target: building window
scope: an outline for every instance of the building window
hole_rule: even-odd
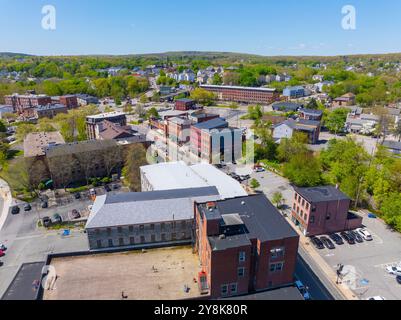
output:
[[[176,233],[172,233],[171,236],[171,238],[173,241],[176,240]]]
[[[119,238],[119,244],[120,246],[124,246],[124,239],[123,238]]]
[[[237,293],[237,283],[234,283],[230,285],[230,294],[232,295]]]
[[[97,240],[97,248],[102,248],[102,241],[101,240]]]
[[[161,223],[161,230],[164,231],[165,229],[165,223]]]
[[[240,267],[239,269],[238,267],[238,277],[244,277],[245,273],[245,268],[244,267]]]
[[[305,200],[303,198],[302,202],[302,206],[305,206]]]
[[[306,209],[309,210],[309,203],[306,203]]]
[[[186,221],[182,221],[181,223],[181,227],[184,231],[186,228]]]
[[[162,241],[166,241],[166,234],[162,233],[164,234],[161,234],[161,239]]]
[[[95,234],[99,235],[100,234],[100,230],[99,229],[95,229]]]
[[[222,296],[226,296],[228,293],[228,285],[225,284],[221,286],[221,294]]]
[[[113,240],[111,239],[109,239],[108,242],[109,247],[113,247]]]
[[[117,231],[118,229],[118,233],[122,233],[122,227],[118,227]]]
[[[274,248],[270,251],[271,255],[271,258],[275,259],[284,257],[285,253],[285,248],[283,247],[277,247],[279,248]]]
[[[246,253],[244,252],[239,252],[239,262],[244,262],[246,259]]]
[[[139,228],[140,231],[143,232],[145,228],[144,229],[144,225],[140,225]]]
[[[284,269],[283,268],[284,263],[282,262],[278,263],[276,263],[270,264],[270,272],[280,272]]]
[[[145,236],[141,236],[140,239],[141,243],[145,243]]]
[[[133,245],[135,244],[135,237],[130,237],[130,244]]]
[[[151,236],[151,242],[155,242],[156,241],[156,237],[153,233]]]
[[[110,235],[111,233],[111,228],[107,228],[107,234]]]
[[[155,229],[155,225],[153,224],[151,224],[150,227],[151,230],[154,230]]]
[[[133,226],[129,226],[129,232],[132,233],[134,229]]]

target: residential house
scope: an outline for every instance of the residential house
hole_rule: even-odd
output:
[[[348,93],[344,95],[333,100],[333,107],[339,107],[350,106],[354,106],[356,102],[356,96],[352,93]]]
[[[320,121],[316,121],[300,119],[297,120],[289,119],[272,127],[273,133],[273,137],[278,143],[284,138],[290,139],[293,135],[294,132],[301,132],[306,134],[308,138],[308,144],[317,144],[319,140],[321,125]]]

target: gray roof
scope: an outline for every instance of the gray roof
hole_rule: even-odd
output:
[[[209,241],[213,250],[224,250],[232,247],[236,247],[244,245],[249,245],[251,239],[258,239],[263,242],[266,241],[283,239],[293,237],[298,237],[298,235],[287,222],[274,205],[262,194],[236,198],[217,202],[214,211],[207,210],[205,203],[197,205],[200,211],[206,219],[221,219],[220,224],[221,227],[226,227],[223,215],[234,215],[230,217],[239,217],[243,221],[244,227],[236,229],[242,232],[232,235],[221,238],[218,235],[209,237]]]
[[[322,116],[324,111],[320,110],[311,109],[304,108],[300,110],[302,112],[306,114],[309,114],[317,116]]]
[[[278,110],[295,111],[299,110],[302,106],[302,105],[296,103],[288,102],[276,102],[278,103],[274,103],[272,107],[274,111],[275,110]]]
[[[88,229],[135,225],[165,222],[185,220],[193,219],[194,205],[194,201],[214,201],[220,199],[219,193],[215,187],[200,188],[134,193],[129,193],[114,195],[109,194],[97,197],[91,211],[86,227]]]
[[[320,202],[331,201],[350,200],[350,198],[334,186],[320,186],[318,187],[310,187],[302,188],[294,187],[294,190],[309,202],[315,202],[313,203]]]
[[[228,122],[222,118],[216,118],[214,119],[200,123],[199,123],[193,126],[201,130],[209,130],[217,128],[221,128],[228,127]]]

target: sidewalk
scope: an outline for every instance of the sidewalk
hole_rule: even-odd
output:
[[[0,197],[2,197],[4,202],[2,208],[0,208],[0,230],[1,230],[7,218],[9,211],[9,209],[12,204],[13,199],[11,191],[6,181],[0,179]]]
[[[289,215],[287,215],[286,219],[293,228],[300,236],[300,240],[299,245],[309,256],[316,264],[320,269],[335,290],[337,290],[340,295],[346,300],[359,300],[359,298],[351,291],[347,285],[343,284],[336,284],[337,279],[337,275],[336,273],[319,254],[315,249],[309,240],[309,238],[305,237],[299,229],[292,222]]]

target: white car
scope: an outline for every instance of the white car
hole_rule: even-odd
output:
[[[401,276],[401,267],[397,266],[388,266],[386,269],[386,271],[390,274],[398,276]]]
[[[375,296],[367,298],[367,300],[386,300],[384,297],[380,296]]]
[[[361,235],[364,240],[367,241],[372,241],[373,239],[372,235],[369,233],[367,229],[362,228],[358,228],[357,230],[356,228],[356,232]]]

